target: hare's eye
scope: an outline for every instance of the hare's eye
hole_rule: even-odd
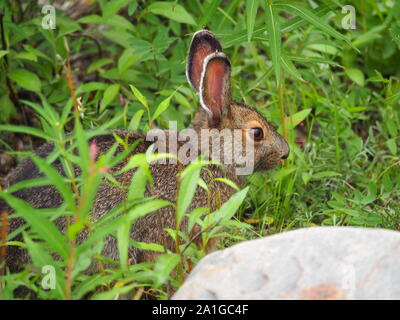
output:
[[[254,140],[258,141],[263,139],[264,135],[262,128],[258,127],[254,127],[256,128],[251,128],[251,132],[253,137],[254,137]]]

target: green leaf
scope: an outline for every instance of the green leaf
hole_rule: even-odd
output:
[[[397,155],[397,144],[395,139],[393,138],[388,140],[387,139],[386,143],[390,151],[393,155]]]
[[[112,29],[105,30],[101,30],[100,33],[105,37],[114,43],[118,44],[124,48],[128,48],[132,47],[132,43],[134,38],[131,31],[127,32],[119,28],[120,29],[110,28]]]
[[[264,0],[266,1],[266,5],[265,9],[266,17],[267,30],[269,38],[269,42],[270,46],[273,66],[275,72],[276,82],[279,87],[281,79],[281,38],[280,27],[278,21],[278,15],[273,5],[270,4],[268,0]]]
[[[122,16],[117,14],[112,16],[111,16],[104,19],[104,24],[111,26],[115,28],[117,33],[122,30],[124,29],[132,31],[134,31],[134,28],[131,22]]]
[[[36,92],[40,92],[41,88],[41,82],[37,75],[31,72],[27,71],[23,69],[16,69],[11,72],[8,75],[12,80],[16,82],[19,86],[25,89]]]
[[[252,36],[255,24],[256,17],[259,5],[259,0],[247,0],[246,3],[246,21],[248,38],[248,42],[250,43]]]
[[[36,178],[32,179],[22,180],[6,188],[7,192],[12,193],[22,189],[34,187],[47,186],[51,184],[50,180],[46,177],[39,177],[41,178]]]
[[[335,46],[325,43],[317,43],[313,42],[315,43],[309,44],[308,43],[307,48],[320,52],[324,54],[336,55],[338,54],[338,50]]]
[[[56,126],[56,123],[60,121],[60,120],[56,111],[55,113],[54,107],[53,109],[43,98],[42,102],[43,102],[42,106],[38,104],[28,100],[22,100],[20,101],[29,106],[33,109],[45,120],[52,126]]]
[[[130,86],[130,87],[132,91],[135,96],[141,103],[147,109],[149,109],[149,106],[146,98],[135,86],[131,85]]]
[[[97,287],[102,286],[106,284],[115,277],[118,273],[111,274],[113,275],[96,274],[89,277],[84,281],[83,281],[76,286],[73,291],[73,295],[74,299],[79,300],[77,299],[82,299],[83,296],[90,292],[95,290]]]
[[[127,164],[122,168],[121,173],[136,168],[141,168],[146,176],[148,181],[153,185],[153,181],[149,167],[146,155],[142,153],[138,153],[138,154],[133,155],[129,160]]]
[[[293,129],[294,128],[298,125],[311,113],[312,109],[313,108],[309,108],[300,111],[296,113],[288,119],[288,123],[287,128]]]
[[[146,188],[147,180],[146,174],[143,168],[139,167],[136,171],[131,181],[130,187],[128,193],[128,200],[139,199],[144,197],[144,193]]]
[[[389,173],[387,173],[383,175],[382,181],[385,191],[390,192],[393,190],[394,185]]]
[[[187,24],[196,25],[196,23],[192,16],[187,12],[185,8],[175,2],[163,2],[159,1],[151,4],[147,9],[150,12],[157,15],[161,15],[169,19],[182,23]]]
[[[153,46],[150,42],[132,37],[133,38],[129,40],[128,46],[129,44],[129,49],[133,49],[133,54],[140,56],[143,60],[144,57],[151,56],[150,54],[153,50]]]
[[[91,24],[103,24],[104,22],[104,18],[98,15],[89,15],[81,18],[77,21],[78,23]]]
[[[137,2],[131,2],[128,7],[128,15],[131,16],[133,15],[137,8],[138,4]]]
[[[118,249],[120,260],[120,265],[122,269],[126,268],[128,265],[128,256],[129,238],[130,234],[131,224],[129,221],[127,221],[121,225],[117,230],[117,241]]]
[[[35,242],[31,240],[31,239],[26,232],[22,232],[25,245],[27,248],[34,265],[39,268],[41,268],[46,265],[53,265],[54,262],[52,258],[45,249],[40,243]]]
[[[217,9],[222,1],[223,0],[211,0],[213,1],[209,1],[207,7],[205,7],[204,12],[198,22],[198,26],[201,27],[207,25],[213,15],[214,15],[217,10]],[[203,2],[206,4],[207,4],[207,2]]]
[[[0,131],[4,130],[5,131],[16,132],[23,133],[31,135],[47,140],[51,141],[55,141],[57,139],[53,137],[38,129],[31,127],[12,125],[0,125]]]
[[[170,46],[177,38],[173,37],[170,37],[168,34],[167,29],[161,29],[157,34],[156,38],[153,41],[153,49],[152,49],[154,53],[160,56],[160,54],[167,50]]]
[[[125,286],[120,286],[114,287],[110,290],[105,292],[101,292],[96,294],[90,299],[95,300],[113,300],[120,295],[122,295],[130,291],[138,285],[134,283],[134,284],[129,285]]]
[[[341,174],[336,172],[330,171],[322,171],[324,172],[319,172],[315,174],[312,175],[312,179],[315,180],[321,179],[324,178],[332,177],[336,176],[340,176]]]
[[[161,113],[162,113],[169,107],[170,103],[170,102],[172,95],[171,95],[160,103],[157,108],[152,117],[152,121],[153,121],[159,117]]]
[[[135,113],[130,122],[128,128],[128,130],[135,131],[139,128],[140,124],[140,122],[144,113],[144,110],[142,109],[140,110],[139,110]]]
[[[393,119],[387,119],[385,122],[388,129],[389,133],[392,137],[396,137],[398,134],[398,130],[396,125]]]
[[[304,57],[300,56],[286,55],[286,57],[292,61],[300,62],[303,63],[307,63],[311,62],[316,63],[328,64],[343,68],[343,66],[342,66],[336,62],[329,60],[321,58],[315,57]]]
[[[118,60],[118,70],[120,74],[123,74],[138,58],[137,56],[132,53],[134,52],[133,48],[128,48],[130,49],[125,49],[124,51]]]
[[[387,97],[385,100],[385,104],[386,103],[389,105],[393,103],[398,103],[396,102],[400,101],[400,91],[396,93]]]
[[[194,226],[200,217],[208,213],[210,209],[206,208],[200,207],[199,208],[195,208],[193,211],[188,214],[187,213],[188,219],[188,233],[191,233]]]
[[[353,45],[358,48],[362,48],[373,42],[378,39],[380,39],[383,37],[379,34],[388,27],[384,24],[380,25],[379,25],[372,28],[366,32],[360,33],[360,35],[353,41]]]
[[[84,252],[99,241],[103,240],[105,236],[113,232],[119,228],[126,220],[126,216],[120,216],[122,217],[115,218],[102,225],[101,225],[99,220],[95,223],[93,227],[93,231],[89,237],[82,244],[78,246],[76,250],[76,254],[78,255]],[[106,218],[110,216],[111,213],[120,213],[126,209],[121,205],[116,208],[108,213]]]
[[[231,219],[238,209],[243,202],[246,196],[249,189],[249,187],[246,187],[246,188],[238,192],[231,196],[229,200],[222,205],[218,210],[213,213],[214,217],[213,222],[214,220],[214,223],[221,221],[226,221]]]
[[[218,181],[222,182],[226,184],[232,188],[237,191],[241,190],[240,189],[233,181],[226,178],[216,178],[212,180],[217,181]]]
[[[4,94],[0,99],[0,104],[2,109],[0,113],[0,121],[3,122],[8,123],[11,117],[15,117],[17,113],[16,109],[13,103],[10,99],[7,94]]]
[[[78,222],[71,224],[67,227],[66,235],[71,241],[76,239],[76,236],[83,230],[85,226],[82,220],[79,220]]]
[[[31,46],[26,44],[22,46],[26,51],[31,53],[46,60],[47,60],[52,63],[53,61],[44,53],[36,48],[34,48]]]
[[[311,180],[312,176],[312,175],[306,172],[303,172],[302,174],[302,178],[303,182],[305,185]]]
[[[102,67],[111,63],[113,63],[113,60],[110,58],[103,58],[95,60],[93,63],[92,62],[89,66],[87,70],[88,73],[90,73],[94,71],[101,71],[101,69]]]
[[[166,282],[169,278],[169,276],[173,269],[177,266],[180,261],[180,256],[176,254],[170,253],[166,254],[164,254],[159,256],[157,259],[154,269],[154,287],[156,288],[160,286]]]
[[[361,70],[354,68],[348,68],[350,69],[346,69],[345,71],[348,77],[354,82],[360,86],[363,87],[365,83],[365,78],[363,73]]]
[[[128,5],[131,1],[132,0],[114,0],[112,1],[108,1],[104,6],[102,9],[102,13],[104,17],[108,17],[112,16],[116,14],[124,7]]]
[[[282,168],[273,175],[273,179],[277,181],[281,180],[285,177],[288,176],[294,172],[298,170],[298,168],[294,167],[296,168]]]
[[[34,53],[30,52],[19,52],[21,53],[17,53],[14,57],[14,59],[21,59],[33,61],[37,62],[37,57]]]
[[[106,89],[107,87],[108,86],[104,83],[98,82],[88,82],[90,83],[81,84],[76,91],[77,94],[90,92],[93,91],[102,91]]]
[[[10,52],[7,50],[0,50],[0,59],[4,56]]]
[[[139,218],[143,217],[149,213],[156,211],[167,206],[173,205],[169,201],[165,200],[153,199],[155,200],[150,200],[145,202],[145,203],[135,206],[133,209],[129,210],[129,211],[126,217],[127,221],[132,222]]]
[[[165,252],[165,248],[162,245],[154,243],[139,242],[131,240],[130,239],[129,244],[141,250],[147,250],[157,252]]]
[[[57,29],[58,33],[56,39],[62,38],[64,36],[72,33],[78,31],[82,30],[81,26],[75,21],[64,16],[59,15],[58,17],[57,15]]]
[[[112,84],[105,90],[101,104],[100,108],[100,112],[104,111],[105,108],[112,102],[119,92],[120,88],[120,85],[118,84]]]
[[[190,205],[196,191],[198,183],[200,177],[201,165],[195,162],[190,163],[182,173],[182,178],[179,189],[178,193],[177,206],[177,211],[176,215],[177,223],[180,224],[180,222],[187,210]]]
[[[373,202],[376,200],[377,192],[377,187],[375,182],[371,181],[370,182],[368,185],[368,192],[366,197],[363,197],[361,203],[365,205]]]
[[[306,82],[301,76],[299,72],[294,65],[287,57],[286,55],[282,53],[281,56],[281,60],[283,68],[287,73],[291,75],[295,78],[304,83]]]

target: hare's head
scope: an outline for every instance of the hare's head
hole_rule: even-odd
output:
[[[195,117],[193,124],[194,129],[199,132],[203,129],[216,129],[220,131],[226,129],[233,131],[241,131],[243,141],[249,142],[253,145],[254,171],[259,171],[271,169],[282,159],[287,159],[289,152],[288,144],[272,125],[268,123],[264,117],[255,110],[241,103],[233,102],[231,97],[230,82],[231,65],[229,59],[222,51],[221,45],[217,38],[210,32],[202,29],[194,34],[191,44],[188,57],[186,75],[189,83],[196,91],[199,96],[201,107]]]

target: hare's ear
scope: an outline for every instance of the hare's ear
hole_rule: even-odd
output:
[[[204,68],[200,83],[200,93],[199,91],[201,105],[208,113],[213,124],[219,123],[222,117],[227,113],[231,100],[230,81],[231,65],[229,60],[225,54],[221,52],[216,52],[206,57],[204,64]]]
[[[199,92],[199,87],[200,83],[201,75],[203,71],[204,63],[204,59],[209,55],[217,51],[222,51],[221,45],[218,39],[210,32],[206,30],[200,30],[194,34],[190,47],[187,62],[186,70],[186,74],[189,84],[194,88],[196,92]]]

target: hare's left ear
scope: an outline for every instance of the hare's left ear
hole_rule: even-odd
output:
[[[201,77],[199,93],[201,106],[208,112],[212,125],[218,125],[222,118],[227,114],[231,99],[230,81],[231,65],[229,59],[223,52],[216,52],[206,57],[204,63],[204,69]]]
[[[187,60],[186,74],[189,84],[194,88],[196,92],[199,92],[200,81],[204,66],[204,61],[206,57],[212,53],[222,51],[221,45],[219,41],[215,36],[215,35],[207,30],[200,30],[194,34],[191,43]]]

